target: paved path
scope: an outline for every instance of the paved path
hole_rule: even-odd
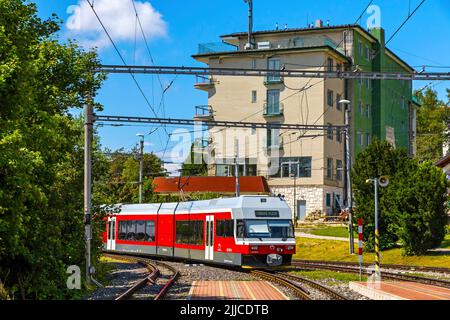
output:
[[[296,237],[309,238],[315,239],[330,240],[340,241],[344,241],[348,242],[348,238],[340,237],[327,236],[323,236],[305,233],[296,231],[295,234]],[[354,241],[357,242],[359,242],[358,241],[357,237]]]

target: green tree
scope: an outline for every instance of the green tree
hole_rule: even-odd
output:
[[[191,146],[191,150],[189,155],[182,165],[181,172],[181,176],[191,176],[189,175],[198,176],[208,176],[208,170],[207,165],[203,158],[203,153],[201,152],[202,148],[201,147],[200,142],[194,142]]]
[[[82,186],[82,148],[80,144],[82,137],[79,124],[69,113],[69,108],[81,108],[86,102],[86,93],[94,97],[104,78],[103,74],[92,74],[90,70],[99,65],[96,52],[83,52],[75,43],[69,42],[64,45],[58,42],[56,33],[60,29],[56,17],[44,21],[37,17],[35,5],[19,0],[0,0],[0,279],[10,296],[17,298],[69,298],[77,295],[76,290],[66,290],[66,267],[75,264],[83,270],[84,256]]]
[[[443,156],[443,144],[448,143],[449,139],[448,133],[446,131],[450,122],[450,114],[448,106],[446,107],[443,102],[438,99],[436,90],[435,92],[429,87],[424,93],[420,92],[415,92],[415,95],[421,105],[421,106],[417,111],[417,151],[416,156],[421,161],[429,160],[434,162]]]
[[[391,181],[400,180],[407,176],[413,163],[404,150],[396,150],[386,141],[381,142],[377,139],[373,139],[372,143],[362,152],[357,155],[352,171],[352,183],[356,208],[354,217],[356,222],[358,218],[362,218],[364,224],[363,239],[368,250],[373,250],[374,246],[374,189],[372,183],[366,183],[366,179],[377,178],[383,175],[389,176]],[[393,184],[391,183],[385,188],[379,188],[379,201],[380,217],[379,221],[380,239],[380,248],[384,249],[389,248],[394,246],[398,240],[396,218],[390,207],[385,196],[390,193],[393,188]]]
[[[395,217],[395,223],[397,226],[397,234],[402,243],[405,255],[420,255],[425,253],[429,249],[440,245],[445,236],[445,228],[447,220],[447,216],[445,206],[447,199],[447,181],[444,173],[430,162],[423,162],[401,180],[394,180],[391,188],[392,192],[389,196],[390,200],[386,201]]]

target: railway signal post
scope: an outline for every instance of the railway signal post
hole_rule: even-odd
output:
[[[91,241],[92,237],[91,218],[91,185],[92,181],[91,177],[92,171],[92,135],[94,116],[92,103],[88,97],[85,106],[85,120],[84,131],[85,135],[84,148],[84,203],[85,225],[86,256],[86,278],[87,284],[91,284],[91,272],[93,271],[91,267]]]
[[[359,272],[359,278],[361,282],[362,280],[362,272],[363,254],[363,243],[362,239],[363,235],[363,227],[362,220],[360,217],[358,220],[358,252]]]

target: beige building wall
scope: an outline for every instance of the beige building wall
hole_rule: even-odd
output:
[[[337,125],[344,125],[344,110],[337,110],[336,93],[340,94],[344,97],[344,81],[339,79],[303,78],[285,78],[282,84],[265,84],[265,77],[239,77],[215,76],[211,79],[214,84],[208,91],[208,104],[212,107],[214,120],[256,122],[260,123],[275,122],[294,124]],[[340,160],[344,165],[344,135],[339,143],[336,139],[336,132],[333,132],[333,139],[329,139],[326,132],[319,131],[297,132],[290,130],[280,130],[280,139],[282,147],[279,152],[278,157],[311,157],[311,177],[297,177],[295,192],[297,200],[306,200],[306,212],[329,212],[332,208],[326,204],[326,194],[336,194],[343,199],[343,171],[340,182],[336,180],[336,160]],[[209,128],[210,144],[213,158],[220,159],[226,158],[231,162],[236,153],[235,140],[238,140],[239,158],[248,158],[256,161],[258,174],[266,177],[273,193],[284,195],[292,210],[297,209],[297,205],[294,201],[294,178],[271,177],[268,164],[269,159],[266,147],[267,129],[215,128]],[[272,52],[245,52],[199,59],[211,67],[257,69],[267,69],[267,58],[278,57],[285,69],[323,70],[328,58],[332,58],[334,62],[344,64],[345,60],[332,49],[309,49]],[[283,112],[283,116],[268,117],[263,115],[264,106],[267,101],[266,97],[268,89],[279,89]],[[333,175],[331,179],[326,178],[327,166],[327,158],[333,159]],[[333,107],[327,104],[327,90],[333,90]],[[343,32],[331,34],[333,41],[339,42]],[[209,175],[216,175],[214,165],[209,165]],[[252,101],[252,92],[256,92],[256,101]],[[307,137],[297,140],[301,135],[316,137]],[[299,90],[305,87],[309,89],[299,92]]]

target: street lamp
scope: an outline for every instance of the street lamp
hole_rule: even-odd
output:
[[[139,133],[135,135],[139,137],[140,137],[140,154],[139,158],[140,162],[139,175],[139,202],[141,205],[142,201],[142,189],[143,171],[143,160],[144,142],[144,134],[140,133]]]
[[[349,248],[350,254],[354,254],[354,245],[353,226],[352,217],[353,219],[352,210],[353,205],[352,202],[351,177],[350,178],[351,163],[350,140],[350,117],[351,101],[345,99],[341,99],[338,103],[345,106],[345,120],[344,120],[346,128],[345,131],[345,151],[344,151],[346,159],[346,181],[347,191],[346,189],[347,201],[348,212],[349,222]]]

